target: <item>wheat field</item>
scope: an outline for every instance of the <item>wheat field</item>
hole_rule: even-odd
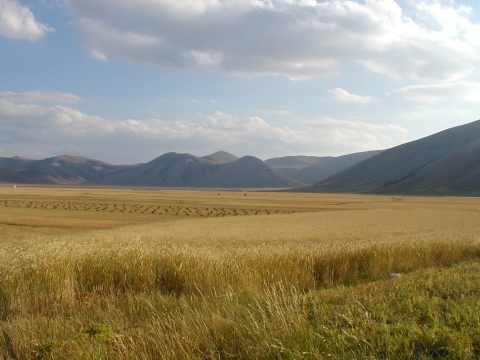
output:
[[[478,278],[480,247],[480,198],[401,197],[384,196],[141,189],[6,187],[0,188],[0,359],[252,359],[451,358],[468,359],[480,356],[480,282]]]

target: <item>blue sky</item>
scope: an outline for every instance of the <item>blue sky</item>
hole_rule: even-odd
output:
[[[148,161],[166,152],[187,152],[202,156],[221,149],[239,156],[251,155],[263,158],[298,154],[324,156],[387,148],[480,118],[480,5],[474,0],[329,0],[0,0],[0,157],[21,156],[38,159],[61,154],[80,155],[119,164]]]

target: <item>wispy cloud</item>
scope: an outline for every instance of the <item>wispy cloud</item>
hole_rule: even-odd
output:
[[[33,91],[28,91],[20,93],[10,92],[0,92],[0,99],[8,100],[14,102],[46,102],[68,104],[76,104],[80,102],[81,98],[77,96],[70,93],[48,92],[44,92],[37,90]]]
[[[54,29],[44,24],[37,22],[34,15],[31,11],[28,6],[21,6],[17,0],[0,0],[0,34],[11,39],[24,39],[32,41],[37,41],[43,38],[47,32],[55,31]]]
[[[336,88],[328,91],[332,96],[335,101],[342,103],[365,104],[369,104],[375,101],[377,101],[378,100],[373,97],[369,96],[362,96],[354,94],[352,94],[345,90],[340,88]]]
[[[461,81],[457,82],[423,85],[412,85],[393,91],[392,95],[404,98],[410,101],[428,103],[435,103],[444,100],[454,99],[455,100],[475,102],[480,103],[480,82],[470,82]]]

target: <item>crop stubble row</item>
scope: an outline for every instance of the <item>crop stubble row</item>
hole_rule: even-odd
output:
[[[282,214],[296,213],[292,210],[256,209],[216,207],[173,206],[126,204],[106,203],[43,201],[11,200],[0,200],[0,208],[46,209],[55,210],[88,211],[120,213],[132,213],[162,215],[193,216],[208,217],[231,216]]]

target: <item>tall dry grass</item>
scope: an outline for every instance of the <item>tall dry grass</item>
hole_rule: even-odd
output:
[[[480,237],[477,214],[471,211],[458,214],[440,209],[427,211],[413,208],[408,212],[379,210],[281,215],[254,217],[193,220],[88,232],[66,236],[0,243],[0,357],[11,359],[135,359],[302,358],[323,359],[334,353],[336,358],[349,358],[378,353],[370,351],[389,321],[383,302],[375,328],[365,313],[363,302],[351,308],[351,314],[337,311],[343,300],[335,285],[364,283],[368,280],[387,279],[390,272],[405,273],[414,269],[448,265],[464,260],[478,258],[480,254]],[[405,320],[411,327],[394,330],[407,335],[411,343],[398,342],[393,334],[383,344],[390,359],[402,348],[414,355],[447,351],[436,345],[435,336],[422,328],[413,328],[412,321],[431,321],[430,326],[440,326],[443,318],[425,305],[425,311]],[[472,335],[459,334],[448,327],[444,342],[463,358],[468,359],[476,349]],[[330,305],[324,309],[322,301],[312,300],[317,292],[326,288],[331,289]],[[417,295],[412,284],[408,292],[395,296],[410,301]],[[426,281],[425,304],[433,292],[430,282]],[[369,295],[361,295],[366,299],[383,289],[380,285]],[[464,286],[476,290],[477,284],[472,280]],[[424,350],[414,347],[423,341],[426,345]],[[389,299],[386,285],[382,299]],[[463,316],[452,327],[466,321]],[[464,308],[477,309],[466,302]],[[455,298],[465,301],[459,292]],[[448,303],[448,294],[440,298]],[[372,336],[368,341],[359,337]],[[416,307],[409,302],[405,307]]]
[[[246,292],[254,295],[276,285],[304,291],[332,285],[384,278],[391,272],[404,272],[421,267],[441,266],[480,256],[480,243],[478,234],[470,232],[441,232],[416,235],[408,234],[359,240],[353,239],[341,241],[324,239],[299,242],[280,241],[249,243],[223,241],[215,244],[201,243],[155,238],[151,226],[144,229],[144,235],[132,236],[133,232],[140,232],[138,227],[113,231],[92,232],[88,235],[51,239],[38,244],[16,243],[0,247],[0,317],[4,319],[23,312],[50,310],[52,306],[71,306],[80,300],[98,294],[113,296],[126,294],[155,293],[176,295],[219,296],[231,293]]]

